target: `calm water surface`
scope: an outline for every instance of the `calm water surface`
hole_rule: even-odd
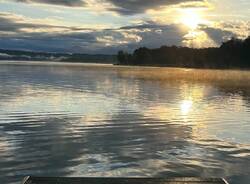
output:
[[[22,177],[27,175],[46,176],[131,176],[161,177],[186,176],[217,177],[225,177],[233,184],[250,184],[250,72],[246,71],[192,70],[188,69],[112,67],[107,65],[34,64],[14,64],[6,63],[0,65],[0,180],[2,184],[9,184],[19,183]]]

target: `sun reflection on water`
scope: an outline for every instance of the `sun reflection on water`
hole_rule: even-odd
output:
[[[180,107],[182,115],[186,115],[184,116],[188,115],[191,110],[192,110],[193,102],[192,100],[183,100],[181,103]]]
[[[197,124],[196,120],[194,123],[193,119],[196,119],[202,111],[207,110],[207,108],[203,103],[204,97],[205,99],[208,94],[209,96],[209,88],[202,85],[195,85],[186,83],[182,83],[176,88],[181,91],[181,93],[178,100],[173,102],[174,103],[170,103],[170,101],[166,101],[163,103],[158,104],[154,104],[145,110],[145,116],[150,117],[161,120],[161,121],[187,124],[187,122],[191,123],[196,125]]]

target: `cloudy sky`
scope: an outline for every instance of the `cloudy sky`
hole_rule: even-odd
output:
[[[5,49],[31,50],[36,51],[61,52],[71,52],[95,54],[96,53],[112,54],[122,49],[128,51],[132,51],[138,47],[145,46],[150,48],[159,47],[163,45],[171,45],[195,47],[211,47],[220,45],[222,42],[233,36],[235,37],[244,38],[250,35],[250,0],[0,0],[0,48]]]

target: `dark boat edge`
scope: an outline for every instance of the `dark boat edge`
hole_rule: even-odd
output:
[[[115,178],[105,177],[104,178],[98,177],[36,177],[28,176],[23,179],[23,180],[22,184],[75,184],[107,184],[105,183],[114,184],[153,184],[157,183],[162,184],[230,184],[223,178],[203,178],[187,177],[179,178],[181,177],[175,178],[139,178],[141,177],[135,178],[121,178],[113,177]]]

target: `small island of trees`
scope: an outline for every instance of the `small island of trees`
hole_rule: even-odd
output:
[[[233,38],[228,41],[223,43],[220,47],[208,48],[194,48],[171,46],[162,46],[161,48],[151,49],[144,47],[140,48],[136,50],[131,54],[123,51],[119,51],[117,57],[119,65],[127,65],[150,66],[187,67],[198,68],[245,68],[250,69],[250,36],[244,40]]]

